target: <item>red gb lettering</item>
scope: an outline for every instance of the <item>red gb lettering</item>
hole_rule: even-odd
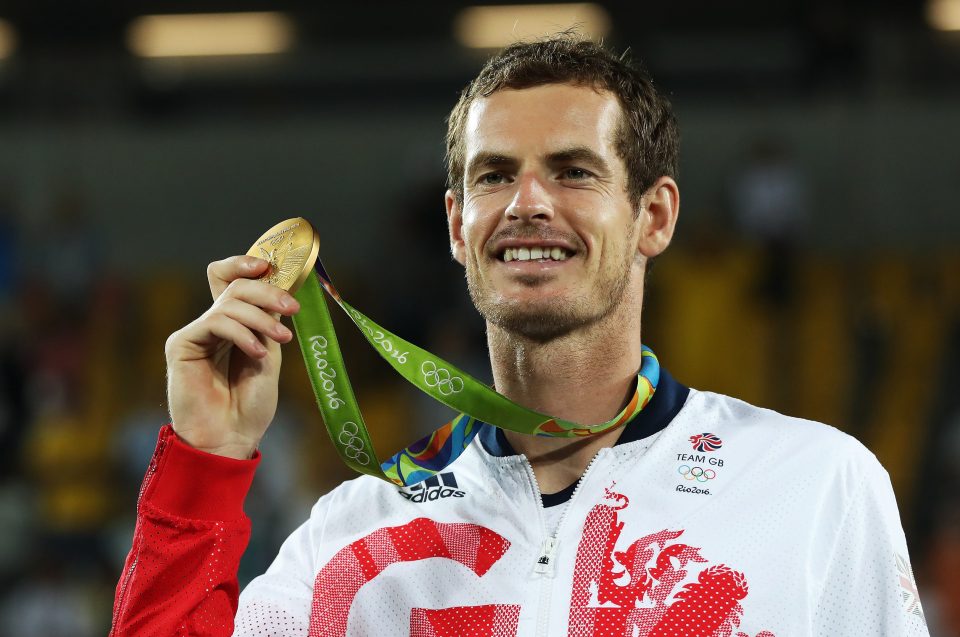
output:
[[[425,518],[418,518],[402,526],[381,528],[341,549],[319,572],[315,581],[309,629],[309,637],[341,637],[345,635],[351,606],[359,590],[391,564],[434,558],[450,559],[463,565],[481,577],[503,556],[510,544],[505,538],[487,528],[475,524],[438,522]],[[446,637],[453,634],[474,637],[515,637],[520,607],[511,605],[488,605],[482,606],[432,610],[415,608],[411,613],[411,636],[416,637]],[[464,625],[459,625],[459,632],[453,632],[452,618],[456,613],[473,618],[468,633],[463,633]]]
[[[710,565],[698,548],[679,541],[683,530],[664,530],[640,537],[621,550],[619,540],[625,526],[618,513],[630,505],[626,496],[608,490],[606,501],[595,506],[588,515],[577,551],[568,620],[568,637],[600,637],[626,635],[653,637],[725,636],[750,637],[748,633],[739,630],[744,612],[741,602],[749,593],[746,575],[723,564]],[[309,637],[344,637],[351,607],[360,589],[393,564],[435,558],[449,559],[464,566],[481,578],[503,557],[511,543],[496,532],[475,524],[437,522],[420,517],[404,525],[379,529],[339,550],[316,576],[309,628]],[[439,609],[411,608],[410,637],[516,637],[521,606],[509,604],[490,604]],[[761,631],[756,637],[775,637],[771,631]],[[695,582],[686,576],[697,573]]]

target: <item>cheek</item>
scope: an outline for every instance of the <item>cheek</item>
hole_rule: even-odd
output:
[[[486,218],[478,212],[476,208],[470,207],[464,210],[462,217],[462,236],[468,252],[472,252],[481,250],[483,245],[485,232],[484,219]]]
[[[462,222],[462,236],[465,246],[468,251],[472,251],[476,241],[475,237],[476,233],[476,217],[465,212]]]
[[[571,208],[572,212],[570,216],[571,225],[593,257],[603,261],[613,255],[634,250],[634,240],[633,213],[629,208],[618,206],[608,201],[598,202],[598,198],[595,194],[591,199],[584,198],[579,205]]]

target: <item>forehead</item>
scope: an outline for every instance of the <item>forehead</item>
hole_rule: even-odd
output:
[[[565,84],[550,84],[524,89],[501,89],[484,98],[477,99],[471,106],[465,123],[464,138],[467,159],[482,151],[543,154],[559,148],[575,146],[586,146],[602,154],[613,153],[614,134],[620,121],[621,109],[619,102],[612,93],[588,87]]]

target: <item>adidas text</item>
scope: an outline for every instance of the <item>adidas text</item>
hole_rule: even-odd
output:
[[[426,489],[413,493],[409,493],[404,491],[400,491],[400,495],[412,502],[417,503],[421,503],[427,501],[435,501],[439,499],[452,497],[461,498],[465,496],[464,491],[447,487],[441,488],[436,488]]]
[[[460,489],[454,474],[450,472],[445,472],[430,477],[422,482],[403,489],[399,490],[400,495],[412,502],[419,503],[454,497],[461,498],[465,496],[466,492]]]

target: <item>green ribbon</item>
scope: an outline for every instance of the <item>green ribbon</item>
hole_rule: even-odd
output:
[[[399,485],[412,485],[436,474],[448,466],[465,450],[484,422],[518,433],[564,437],[588,436],[617,427],[631,420],[650,401],[659,379],[659,367],[656,357],[649,348],[643,347],[641,368],[633,397],[614,419],[598,425],[583,425],[539,413],[519,405],[450,363],[386,330],[343,300],[318,259],[315,269],[295,295],[302,308],[293,318],[296,334],[318,405],[331,440],[343,462],[359,473],[371,475]],[[342,308],[376,351],[405,379],[433,398],[459,412],[458,416],[434,432],[381,463],[378,459],[351,386],[325,297],[324,291]]]

